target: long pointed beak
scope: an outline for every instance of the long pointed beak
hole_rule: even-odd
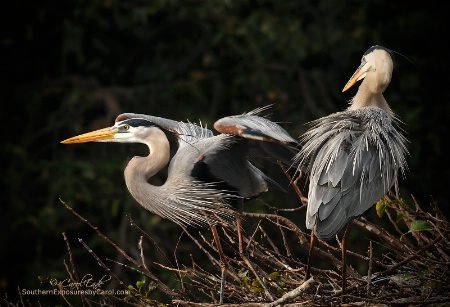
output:
[[[67,144],[80,143],[98,141],[106,141],[114,138],[114,136],[118,131],[118,129],[114,127],[110,128],[105,128],[97,130],[69,138],[60,142],[63,144]]]
[[[366,62],[362,62],[350,79],[346,84],[342,91],[343,92],[344,92],[354,85],[357,81],[359,81],[361,77],[366,71],[366,70],[362,68],[368,63]]]

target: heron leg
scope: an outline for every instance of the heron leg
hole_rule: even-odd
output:
[[[349,236],[351,226],[353,223],[351,222],[347,224],[342,240],[341,247],[342,265],[341,269],[342,279],[342,295],[344,298],[346,287],[346,260],[347,244],[348,234]]]
[[[259,276],[248,258],[246,254],[246,252],[243,247],[244,241],[244,239],[242,233],[242,222],[240,214],[242,213],[243,209],[243,200],[241,199],[239,203],[239,214],[236,219],[237,224],[237,228],[238,240],[240,257],[241,257],[260,284],[261,286],[265,291],[266,295],[269,299],[273,301],[274,299],[273,297]]]
[[[305,275],[305,281],[309,279],[310,277],[310,271],[311,267],[312,255],[314,247],[315,241],[314,229],[313,228],[311,232],[310,245],[308,255],[307,265]]]
[[[219,238],[216,226],[215,225],[211,225],[210,227],[217,247],[220,259],[221,277],[220,287],[219,298],[219,304],[223,304],[224,294],[224,289],[226,278],[226,261],[222,248]]]
[[[237,226],[238,244],[239,251],[240,255],[243,255],[244,253],[243,242],[242,225],[242,221],[240,216],[237,216],[236,220]],[[242,213],[242,207],[240,204],[239,210],[239,214]]]

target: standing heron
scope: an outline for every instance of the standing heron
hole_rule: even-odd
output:
[[[249,155],[258,155],[273,158],[290,165],[292,159],[298,152],[298,143],[281,127],[265,118],[256,115],[265,109],[258,109],[246,114],[222,118],[215,123],[216,130],[224,133],[216,135],[206,128],[190,123],[185,123],[163,118],[141,114],[125,113],[118,116],[113,126],[69,138],[61,142],[66,144],[94,142],[142,143],[149,147],[149,155],[145,157],[135,157],[130,160],[124,171],[125,181],[128,189],[137,202],[146,209],[162,217],[170,220],[182,226],[193,225],[210,225],[221,257],[222,274],[220,296],[220,304],[223,300],[223,289],[225,274],[224,258],[215,225],[223,219],[237,218],[238,226],[239,249],[242,254],[242,235],[240,231],[240,217],[229,208],[235,204],[241,204],[244,199],[254,198],[267,191],[270,180],[262,171],[249,162]],[[167,180],[160,186],[153,186],[147,181],[167,165],[169,164]]]
[[[333,237],[346,225],[366,211],[389,191],[394,184],[397,188],[397,179],[399,171],[404,175],[407,168],[405,157],[407,155],[406,140],[398,127],[400,123],[389,106],[382,94],[390,83],[393,69],[393,62],[390,55],[391,51],[383,46],[373,46],[364,53],[359,67],[344,87],[343,92],[360,80],[362,81],[356,94],[350,101],[350,106],[344,111],[335,113],[311,122],[311,128],[302,136],[303,146],[295,160],[310,173],[306,225],[308,229],[312,229],[310,253],[307,270],[307,278],[309,275],[311,254],[315,235],[324,241]],[[342,241],[342,256],[343,294],[345,291],[345,243],[348,230],[348,225]]]

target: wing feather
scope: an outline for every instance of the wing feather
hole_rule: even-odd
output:
[[[292,165],[293,159],[299,151],[301,147],[300,143],[290,136],[287,131],[277,124],[263,117],[256,115],[263,110],[258,109],[248,113],[240,115],[226,117],[222,118],[215,122],[214,126],[216,130],[222,133],[229,134],[241,137],[251,141],[257,141],[257,146],[253,146],[252,153],[254,156],[268,157],[276,159],[288,165]]]

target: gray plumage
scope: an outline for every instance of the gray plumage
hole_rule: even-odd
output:
[[[365,78],[347,110],[335,113],[312,122],[311,127],[302,137],[303,148],[295,159],[310,175],[306,224],[307,228],[312,229],[319,238],[326,240],[336,235],[340,229],[354,218],[362,214],[386,194],[397,181],[399,172],[404,173],[407,167],[406,162],[407,149],[405,144],[406,140],[398,128],[400,122],[394,116],[382,94],[391,80],[392,62],[388,50],[377,45],[367,51],[360,66],[344,89],[345,90],[359,80]]]
[[[263,107],[244,114],[225,117],[215,122],[214,126],[216,130],[222,133],[230,133],[255,142],[250,142],[250,155],[255,157],[270,158],[280,161],[287,165],[292,165],[292,158],[300,151],[301,146],[288,132],[277,124],[263,117],[257,115],[269,108]]]
[[[124,172],[126,184],[131,194],[139,204],[148,210],[181,225],[214,225],[220,218],[229,219],[234,217],[233,210],[228,210],[231,204],[243,198],[254,198],[267,191],[267,182],[271,180],[261,171],[249,162],[249,150],[256,147],[255,143],[270,142],[282,147],[288,146],[293,148],[297,145],[284,129],[266,119],[252,113],[230,121],[225,118],[218,121],[217,128],[227,130],[227,134],[214,135],[209,129],[189,122],[185,123],[143,114],[125,113],[118,116],[114,126],[71,138],[62,142],[67,144],[91,141],[133,143],[142,143],[147,145],[150,151],[148,157],[135,157],[130,160]],[[167,180],[160,186],[155,186],[148,183],[149,178],[155,175],[169,163]],[[289,156],[281,157],[290,161],[298,151],[292,150]],[[249,134],[238,135],[236,128],[238,126]],[[278,131],[267,134],[268,126]],[[264,140],[258,138],[264,136]]]

